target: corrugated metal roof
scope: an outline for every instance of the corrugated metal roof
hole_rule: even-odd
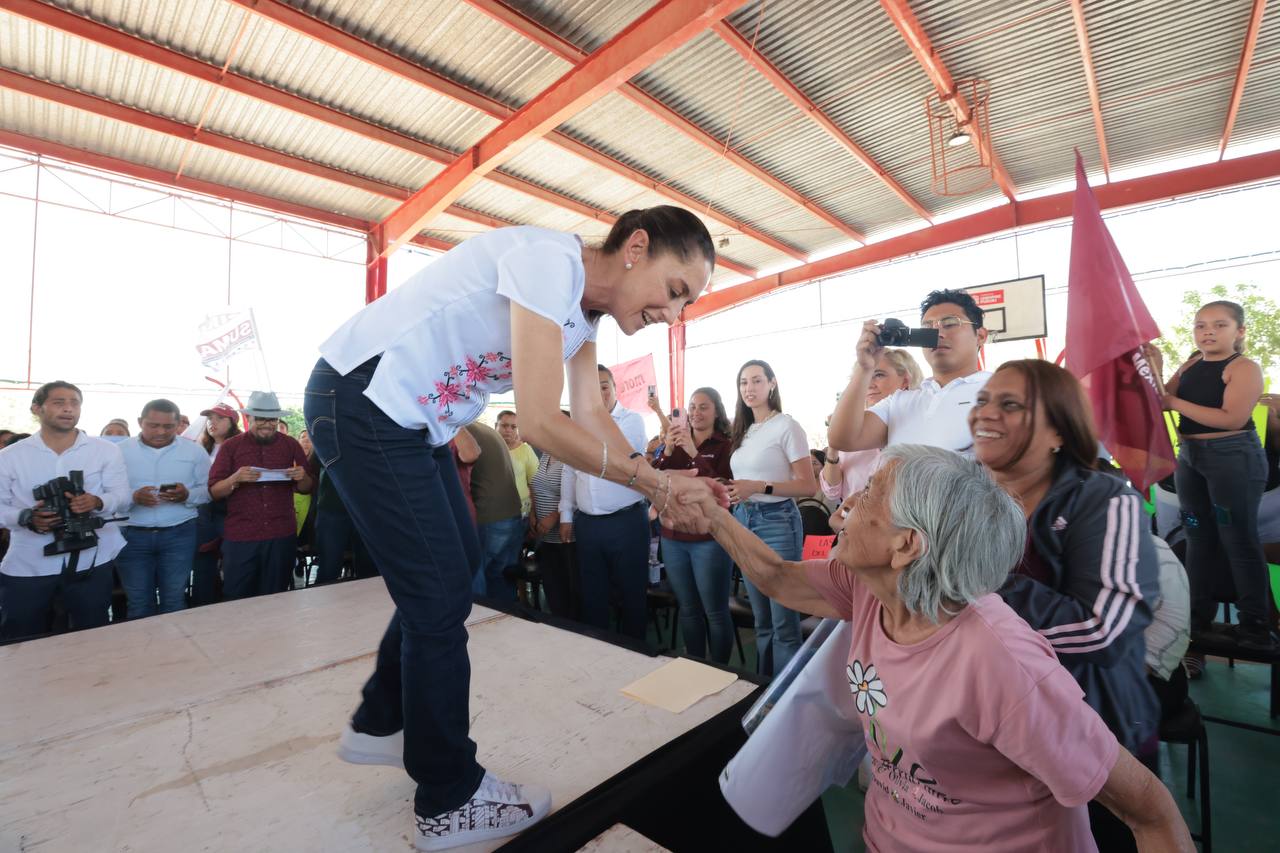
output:
[[[1262,20],[1251,67],[1230,142],[1229,149],[1257,143],[1267,139],[1276,139],[1280,134],[1276,118],[1280,113],[1280,4],[1269,4]]]
[[[650,0],[509,0],[508,5],[579,47],[589,52],[594,51],[656,4]]]
[[[569,135],[693,197],[704,200],[742,220],[756,223],[759,230],[809,252],[848,240],[831,226],[714,153],[690,140],[617,93],[606,96],[561,127]]]
[[[732,15],[730,22],[836,124],[934,214],[944,216],[1002,200],[997,188],[948,199],[932,193],[925,99],[934,89],[888,17],[874,0],[757,0]],[[1187,154],[1215,155],[1252,0],[1170,4],[1161,0],[1088,0],[1085,5],[1113,171]],[[452,151],[464,152],[498,124],[495,119],[224,0],[57,0],[60,7],[220,67],[244,27],[231,71]],[[1095,168],[1100,158],[1069,6],[1061,0],[913,0],[912,7],[953,77],[978,76],[990,82],[994,146],[1021,193],[1032,193],[1071,178],[1071,149],[1078,146]],[[536,141],[504,165],[504,171],[612,214],[634,207],[671,203],[648,183],[666,184],[740,222],[812,254],[848,245],[848,238],[821,218],[620,95],[613,93],[569,120],[561,130],[636,171],[638,182],[567,151],[553,141]],[[771,175],[874,239],[919,221],[904,203],[716,36],[708,31],[655,63],[634,80],[643,90]],[[210,85],[0,12],[0,66],[149,112],[228,135],[347,172],[407,188],[421,187],[442,169],[423,157],[228,91]],[[286,0],[301,11],[512,107],[525,103],[567,70],[569,64],[460,0]],[[0,90],[0,127],[174,171],[187,145],[179,140]],[[188,156],[187,174],[359,217],[382,217],[395,203],[324,178],[196,146]],[[512,7],[581,49],[595,50],[649,9],[654,0],[507,0]],[[1232,140],[1237,149],[1280,137],[1280,11],[1266,15]],[[459,203],[501,219],[600,235],[605,224],[488,180],[466,192]],[[789,256],[706,216],[710,233],[731,239],[726,254],[742,264],[776,269]],[[431,226],[444,238],[484,227],[446,214]]]
[[[463,2],[446,0],[293,0],[292,4],[304,12],[506,104],[516,107],[531,99],[569,69],[570,65]]]
[[[1164,0],[1098,0],[1085,5],[1113,169],[1144,165],[1172,157],[1217,150],[1250,12],[1251,0],[1217,0],[1213,3],[1169,3]]]
[[[282,89],[454,150],[469,148],[496,125],[497,121],[473,109],[264,19],[258,19],[251,26],[251,32],[233,64],[234,70]]]
[[[807,119],[789,100],[714,33],[704,33],[686,47],[669,55],[635,79],[640,87],[718,139],[727,140],[738,153],[853,226],[865,232],[917,217],[885,186],[815,124]],[[875,222],[869,215],[872,211],[885,211]]]
[[[1101,161],[1088,93],[1087,82],[1069,5],[1041,0],[1002,4],[994,10],[989,3],[934,0],[913,6],[938,48],[938,53],[956,79],[980,77],[990,85],[989,119],[993,146],[1020,193],[1036,192],[1074,173],[1074,149],[1078,147],[1091,171],[1101,172]]]
[[[178,139],[93,115],[5,89],[0,89],[0,128],[74,147],[132,161],[141,165],[176,171],[185,144]]]
[[[933,87],[878,4],[850,0],[836,4],[822,0],[799,0],[788,4],[767,4],[756,39],[757,49],[782,71],[820,109],[928,210],[939,215],[999,193],[993,189],[974,196],[946,198],[935,195],[931,187],[928,126],[923,103]],[[755,35],[760,4],[751,4],[731,17],[731,23],[747,37]],[[880,214],[882,221],[871,232],[890,229],[904,221]]]

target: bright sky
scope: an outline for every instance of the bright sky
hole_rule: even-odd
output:
[[[320,341],[364,303],[363,242],[352,234],[288,224],[237,209],[231,230],[243,239],[227,240],[227,208],[203,202],[174,201],[165,195],[55,169],[41,171],[40,206],[32,202],[36,170],[0,155],[0,263],[4,269],[0,323],[0,427],[28,426],[28,346],[33,383],[66,378],[87,390],[81,427],[95,434],[113,416],[134,420],[144,401],[166,395],[192,414],[211,404],[218,394],[196,356],[197,326],[205,315],[230,306],[253,309],[262,340],[262,354],[250,353],[233,361],[230,380],[240,394],[272,385],[287,405],[298,405]],[[732,407],[736,370],[748,358],[764,358],[778,374],[785,409],[800,419],[815,446],[825,444],[822,425],[850,371],[853,342],[863,319],[897,316],[914,326],[921,297],[936,286],[964,287],[1040,274],[1046,276],[1050,355],[1063,348],[1070,230],[1067,222],[898,261],[789,290],[688,326],[685,389],[715,385]],[[1246,281],[1280,302],[1280,232],[1275,227],[1280,194],[1279,182],[1108,216],[1108,225],[1155,319],[1164,328],[1180,319],[1183,291]],[[662,398],[668,409],[666,329],[652,328],[627,339],[606,319],[599,338],[600,361],[611,365],[652,352]],[[391,258],[389,277],[393,288],[432,260],[430,254],[403,250]],[[1035,354],[1029,341],[989,346],[988,365]],[[94,207],[116,210],[135,205],[129,214],[152,222],[101,215]]]

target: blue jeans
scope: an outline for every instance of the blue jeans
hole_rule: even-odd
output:
[[[1183,439],[1175,479],[1187,543],[1187,567],[1191,588],[1192,629],[1207,628],[1218,606],[1213,594],[1213,575],[1226,569],[1234,586],[1241,624],[1257,628],[1269,625],[1269,574],[1258,531],[1258,512],[1267,474],[1265,454],[1255,431],[1213,439]],[[1227,556],[1227,566],[1223,566],[1218,556],[1219,544]]]
[[[69,617],[70,631],[100,627],[107,624],[112,594],[114,562],[110,561],[80,572],[66,580],[60,575],[21,577],[0,574],[0,639],[7,641],[41,636],[50,633],[55,600],[59,597]]]
[[[156,529],[128,526],[121,528],[127,545],[116,557],[116,567],[128,602],[128,618],[133,619],[186,609],[185,595],[195,556],[197,524],[193,519],[172,527]],[[157,587],[159,591],[159,608],[157,612]]]
[[[507,567],[518,565],[525,529],[525,521],[520,515],[478,526],[482,560],[481,566],[473,578],[472,587],[473,594],[480,597],[487,596],[512,601],[516,600],[516,590],[514,582],[505,578],[503,572]]]
[[[710,660],[721,664],[728,663],[733,647],[733,627],[728,606],[732,571],[732,559],[716,541],[688,542],[663,537],[662,544],[663,563],[678,602],[680,625],[687,654],[699,657],[706,656],[706,637],[710,637]]]
[[[608,630],[611,599],[621,606],[620,633],[644,641],[646,631],[649,541],[646,504],[641,502],[609,515],[593,516],[579,511],[574,514],[573,521],[581,583],[582,605],[582,621],[597,628]]]
[[[355,731],[382,737],[404,729],[404,765],[416,783],[415,812],[431,817],[464,804],[478,788],[485,771],[476,760],[476,746],[469,736],[470,667],[465,620],[472,606],[471,579],[480,558],[474,527],[449,446],[430,447],[425,429],[407,429],[394,422],[363,394],[378,362],[374,358],[341,377],[323,359],[316,365],[306,389],[304,411],[310,438],[397,606],[378,650],[375,671],[363,688],[363,701],[351,719]]]
[[[765,596],[744,576],[754,618],[759,674],[769,676],[782,670],[799,649],[802,643],[798,614]],[[779,502],[767,503],[747,501],[735,506],[733,512],[736,519],[786,561],[799,561],[802,555],[803,541],[801,517],[795,501],[790,499]]]

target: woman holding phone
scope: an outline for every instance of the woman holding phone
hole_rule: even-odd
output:
[[[471,608],[471,583],[479,549],[448,441],[484,412],[490,395],[514,389],[525,439],[568,465],[640,491],[675,527],[696,528],[703,512],[679,497],[713,492],[714,482],[656,471],[637,457],[602,404],[595,343],[598,322],[607,313],[628,336],[653,323],[671,323],[708,285],[716,253],[702,220],[680,208],[664,206],[627,212],[618,219],[601,247],[586,246],[578,236],[536,227],[499,228],[461,243],[393,291],[362,309],[326,340],[306,391],[305,415],[314,446],[371,554],[396,606],[360,704],[340,740],[339,755],[350,762],[402,766],[416,782],[414,844],[420,850],[436,850],[517,834],[550,811],[550,793],[541,787],[504,781],[484,771],[469,735],[470,664],[464,621]],[[573,419],[559,414],[566,366]]]
[[[663,541],[663,562],[677,599],[686,652],[691,656],[704,657],[721,664],[727,663],[732,652],[733,628],[728,606],[732,568],[730,557],[709,535],[679,532],[664,524],[660,530]],[[673,410],[662,453],[655,466],[660,470],[694,470],[698,476],[726,481],[731,479],[729,423],[726,410],[718,391],[709,387],[696,389],[690,397],[687,411]]]
[[[800,561],[803,548],[803,533],[800,513],[794,499],[813,495],[818,487],[810,459],[807,435],[796,421],[783,413],[777,380],[771,367],[765,361],[753,360],[744,363],[737,376],[738,399],[731,437],[731,467],[733,478],[727,487],[735,518],[786,561]],[[745,580],[753,612],[760,675],[771,675],[782,670],[801,646],[801,635],[798,613],[767,597],[749,581]]]

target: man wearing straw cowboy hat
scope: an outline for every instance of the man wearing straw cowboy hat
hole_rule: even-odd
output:
[[[308,469],[306,456],[297,440],[277,430],[284,413],[274,392],[254,391],[242,413],[248,416],[248,431],[225,440],[209,474],[211,498],[228,502],[222,546],[224,598],[228,600],[281,591],[287,587],[293,568],[296,551],[296,522],[292,492],[310,494],[315,481]]]

